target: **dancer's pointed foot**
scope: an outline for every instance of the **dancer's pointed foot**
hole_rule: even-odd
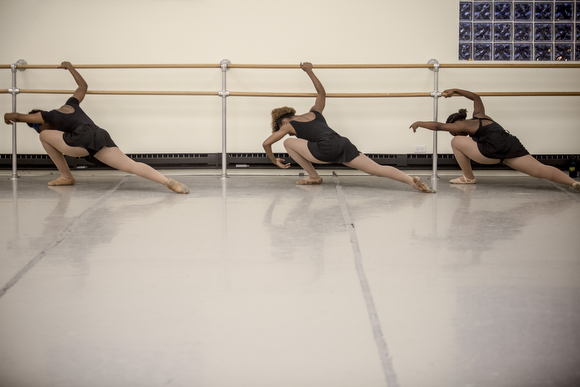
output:
[[[576,190],[580,191],[580,182],[576,182],[572,184],[572,188],[576,189]]]
[[[298,185],[309,185],[322,184],[323,180],[321,177],[315,178],[313,178],[309,176],[309,177],[306,178],[295,183]]]
[[[48,185],[51,186],[61,186],[74,185],[76,181],[74,178],[69,178],[61,177],[57,179],[49,182]]]
[[[189,191],[188,187],[183,184],[176,181],[174,179],[168,178],[164,185],[168,188],[172,190],[177,193],[183,194],[187,194],[190,192]]]
[[[421,181],[419,177],[415,176],[416,177],[413,177],[414,188],[425,193],[435,193],[435,191],[430,188],[427,184]]]
[[[461,177],[454,179],[450,180],[450,183],[453,184],[475,184],[477,180],[475,179],[477,178],[469,179],[464,176],[461,176]]]

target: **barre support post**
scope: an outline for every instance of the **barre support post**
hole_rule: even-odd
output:
[[[435,59],[430,59],[427,64],[433,64],[434,82],[434,91],[430,94],[433,98],[433,120],[436,121],[438,120],[438,99],[441,95],[438,89],[439,62]],[[431,177],[433,189],[436,190],[437,186],[437,182],[438,176],[437,172],[438,150],[437,131],[433,131],[433,142],[432,165],[432,177]]]
[[[11,64],[12,80],[12,88],[8,90],[11,95],[12,93],[12,110],[15,114],[17,110],[17,96],[20,92],[17,86],[16,74],[17,70],[24,71],[24,69],[18,69],[18,65],[26,65],[27,63],[25,60],[21,59],[15,63]],[[17,170],[17,124],[15,121],[12,126],[12,174],[10,180],[16,180],[19,178]]]
[[[221,179],[225,179],[228,178],[227,173],[227,164],[228,160],[227,153],[227,127],[226,123],[227,117],[227,105],[226,100],[229,95],[229,91],[227,91],[226,82],[226,73],[228,69],[228,65],[232,63],[227,59],[223,59],[220,63],[222,74],[222,89],[219,93],[219,95],[222,99],[222,172]]]

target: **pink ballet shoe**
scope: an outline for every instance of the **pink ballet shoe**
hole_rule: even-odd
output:
[[[177,193],[184,194],[188,194],[189,190],[187,186],[174,180],[175,179],[168,178],[164,185],[168,188],[172,190]]]
[[[572,184],[572,188],[577,189],[575,190],[580,191],[580,182],[576,182]]]
[[[298,185],[311,185],[322,184],[323,180],[321,177],[317,178],[312,178],[308,177],[304,179],[297,182],[295,183]]]
[[[416,176],[412,178],[415,185],[415,188],[425,193],[435,193],[435,191],[430,188],[427,184],[421,181],[419,177]]]
[[[475,184],[477,180],[475,179],[477,178],[469,179],[464,176],[458,178],[450,180],[450,183],[453,184]]]
[[[48,185],[51,186],[61,186],[74,185],[76,181],[74,178],[68,179],[70,178],[68,178],[61,177],[57,179],[49,182]]]

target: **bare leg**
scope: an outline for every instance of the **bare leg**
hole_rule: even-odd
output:
[[[423,192],[429,193],[434,192],[424,183],[422,183],[418,177],[412,178],[412,177],[393,167],[389,166],[381,166],[369,158],[365,155],[361,153],[361,154],[351,161],[343,164],[374,176],[389,178],[409,185],[414,188]]]
[[[521,157],[506,159],[505,158],[504,163],[515,170],[522,172],[534,177],[546,179],[555,182],[571,186],[576,187],[577,181],[573,179],[557,168],[543,164],[530,155],[526,155]]]
[[[136,162],[128,157],[117,147],[105,147],[95,154],[96,158],[106,164],[114,168],[125,172],[134,174],[147,179],[157,182],[164,185],[178,193],[187,193],[189,192],[188,188],[184,185],[166,177],[147,164]]]
[[[327,164],[327,163],[316,159],[312,155],[307,146],[307,141],[303,139],[293,138],[289,138],[284,141],[284,145],[288,153],[305,171],[309,175],[308,178],[302,180],[296,183],[300,185],[315,184],[322,184],[322,179],[313,166],[312,162],[323,164]]]
[[[48,183],[50,185],[71,185],[75,183],[75,180],[65,159],[64,154],[75,157],[83,157],[89,154],[84,148],[76,147],[71,147],[64,142],[63,138],[63,132],[52,130],[43,130],[39,136],[40,140],[43,147],[61,174],[60,178]]]
[[[465,179],[471,180],[475,179],[471,165],[471,160],[481,164],[497,164],[501,160],[488,158],[482,155],[477,146],[477,143],[472,138],[464,136],[457,136],[452,139],[451,144],[455,157],[463,173]]]

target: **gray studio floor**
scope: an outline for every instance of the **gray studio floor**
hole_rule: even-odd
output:
[[[324,172],[323,186],[296,187],[297,176],[267,171],[244,174],[233,170],[228,179],[219,179],[219,171],[184,170],[163,172],[191,187],[190,195],[176,195],[163,186],[115,171],[75,171],[77,183],[74,187],[47,187],[47,182],[55,178],[54,171],[22,171],[17,181],[10,180],[11,171],[0,171],[0,387],[136,387],[163,386],[254,387],[399,386],[403,387],[472,386],[580,386],[580,193],[563,186],[511,172],[476,171],[479,181],[476,186],[452,186],[446,182],[458,172],[440,172],[436,195],[422,194],[401,183],[342,170]],[[424,181],[431,172],[420,171]]]

